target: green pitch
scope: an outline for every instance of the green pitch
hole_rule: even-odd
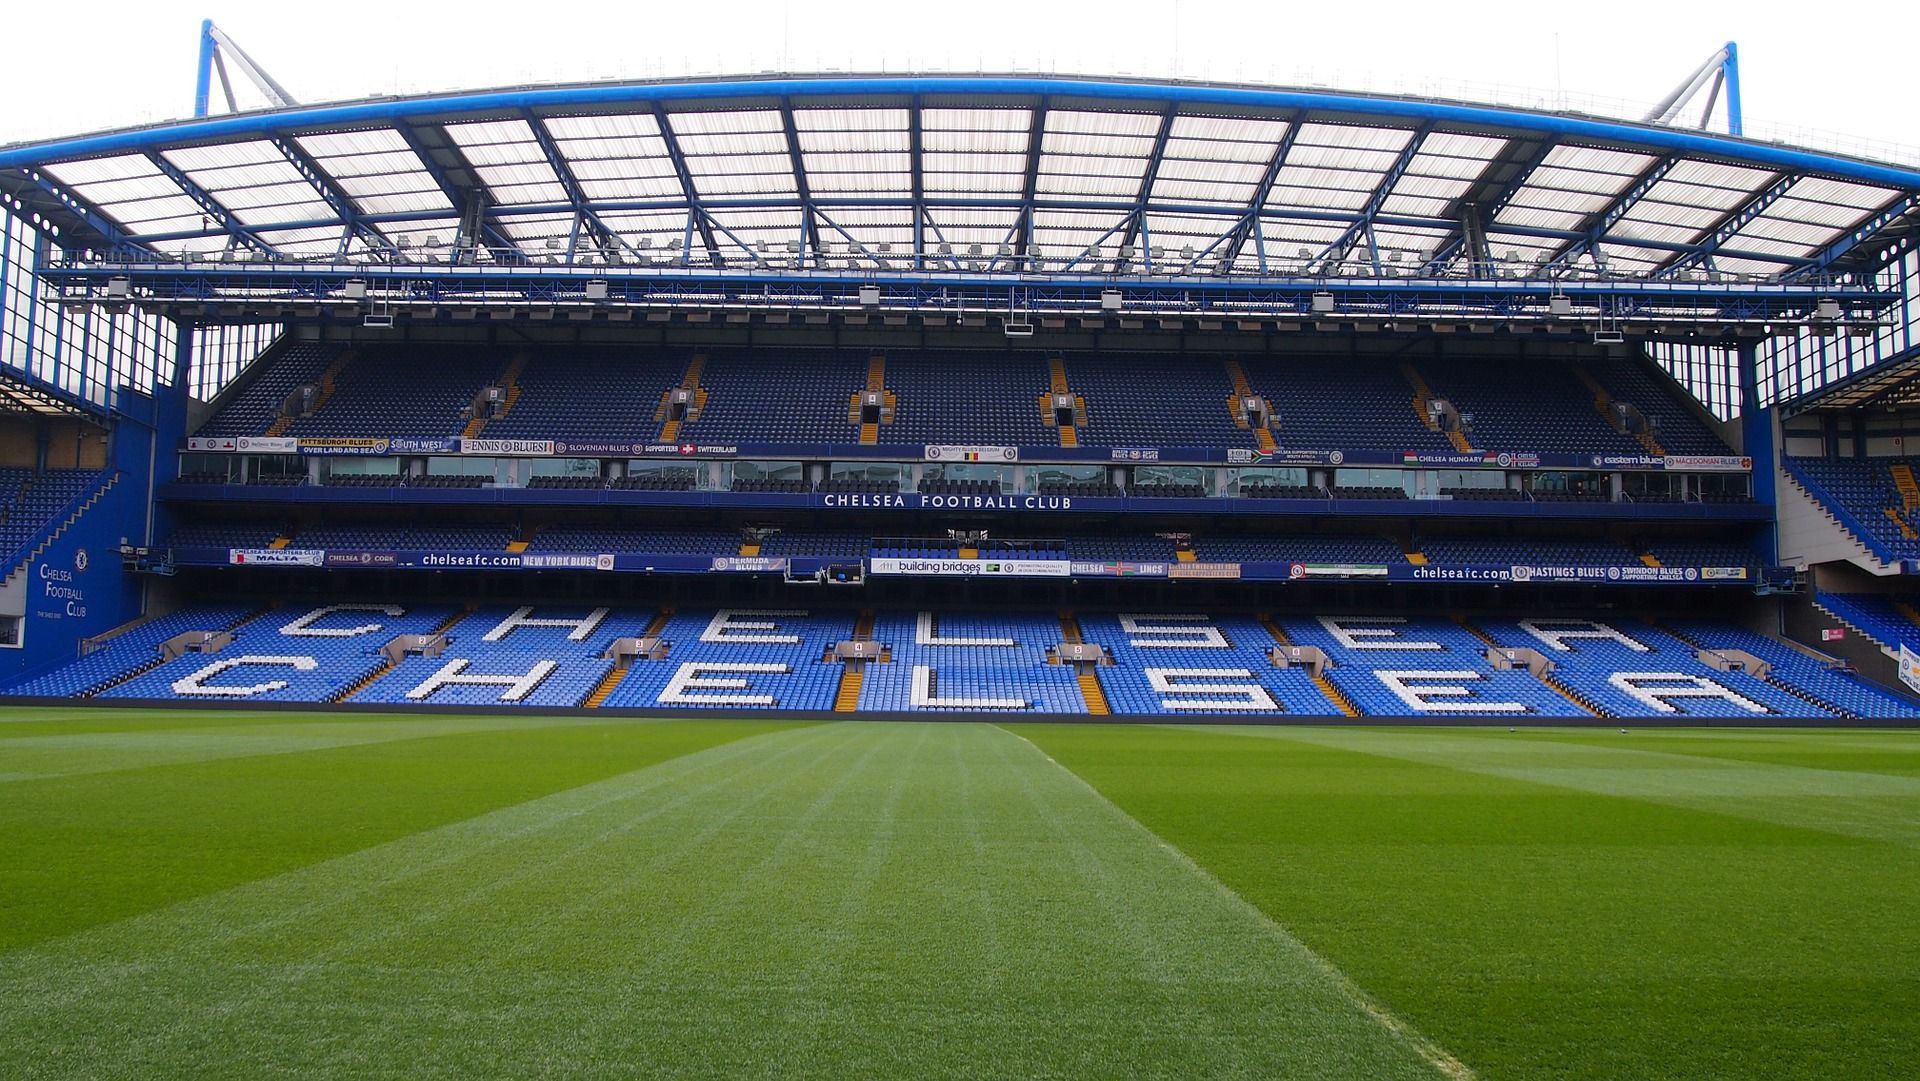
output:
[[[1393,730],[752,723],[106,711],[0,712],[0,1078],[362,1078],[585,1077],[1910,1078],[1920,1036],[1920,733]]]

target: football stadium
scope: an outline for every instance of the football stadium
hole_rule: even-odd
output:
[[[1721,48],[1643,117],[1384,93],[1111,75],[785,74],[557,83],[302,104],[211,22],[203,25],[195,116],[0,147],[0,1077],[1911,1078],[1920,1037],[1920,451],[1920,165],[1744,135],[1737,47]]]

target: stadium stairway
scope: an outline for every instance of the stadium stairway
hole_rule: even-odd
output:
[[[318,390],[313,400],[311,413],[318,413],[336,393],[338,380],[355,356],[355,350],[349,348],[338,353],[322,372],[318,380]],[[263,434],[267,437],[279,437],[285,435],[287,430],[299,417],[295,414],[283,414],[274,419]]]
[[[1616,424],[1613,408],[1615,396],[1590,373],[1583,368],[1575,366],[1571,369],[1574,375],[1591,391],[1594,408],[1611,428]],[[1631,434],[1650,455],[1665,456],[1666,452],[1651,433],[1645,430]]]
[[[897,403],[896,395],[885,387],[885,358],[883,354],[875,353],[869,356],[865,385],[862,392],[856,392],[849,397],[849,422],[858,426],[860,445],[877,445],[880,424],[892,422]],[[878,421],[862,421],[863,393],[879,393],[883,398]]]
[[[394,670],[400,662],[389,659],[373,671],[368,673],[345,688],[328,697],[327,702],[336,703],[348,701],[374,683]],[[426,633],[430,635],[446,634],[458,623],[476,610],[477,605],[470,603],[464,607],[449,613],[443,621]]]
[[[1110,715],[1111,709],[1099,680],[1095,666],[1088,664],[1076,665],[1076,679],[1088,714],[1098,716]],[[1064,644],[1077,644],[1083,642],[1084,638],[1078,620],[1072,612],[1062,611],[1058,615]],[[1058,658],[1050,658],[1049,663],[1060,663]]]
[[[1078,448],[1078,429],[1086,423],[1086,404],[1084,399],[1071,391],[1067,377],[1064,358],[1056,355],[1048,358],[1049,380],[1049,393],[1042,396],[1039,404],[1044,423],[1057,429],[1059,446],[1063,448]],[[1059,425],[1053,406],[1053,398],[1060,395],[1072,395],[1073,404],[1073,424]]]
[[[1455,450],[1461,453],[1469,453],[1473,449],[1463,432],[1454,429],[1444,430],[1429,410],[1429,403],[1433,397],[1430,386],[1412,363],[1402,363],[1399,369],[1414,391],[1412,406],[1422,423],[1431,431],[1439,432],[1444,435]]]
[[[864,660],[848,660],[843,663],[843,671],[835,693],[833,711],[837,713],[852,713],[857,711],[861,693],[865,680],[865,668],[868,662]],[[859,613],[850,637],[854,640],[872,640],[877,614],[871,609],[863,609]],[[882,657],[874,663],[886,663],[890,658],[889,653],[884,651]]]
[[[1234,390],[1234,397],[1228,401],[1228,408],[1237,426],[1251,428],[1259,450],[1270,452],[1277,449],[1277,444],[1268,427],[1252,427],[1240,403],[1256,396],[1242,366],[1238,360],[1227,360],[1224,365]]]
[[[462,433],[462,438],[474,438],[479,436],[491,420],[503,419],[510,413],[522,394],[522,389],[517,382],[531,356],[523,350],[517,352],[497,378],[495,383],[502,388],[504,393],[499,411],[491,417],[477,414],[470,420]]]
[[[70,508],[51,528],[45,530],[31,548],[24,548],[14,553],[8,563],[7,579],[10,583],[15,575],[24,574],[27,565],[37,558],[63,535],[89,510],[112,489],[118,484],[122,473],[115,469],[106,477],[105,481],[94,486],[76,504],[69,504]]]
[[[582,702],[583,708],[600,709],[632,669],[632,661],[625,665],[618,663],[603,676]],[[664,608],[658,611],[641,634],[646,637],[657,637],[662,634],[674,613],[672,608]]]
[[[1594,716],[1610,718],[1614,715],[1572,687],[1557,679],[1550,672],[1536,673],[1536,678],[1547,687],[1581,709]],[[1493,648],[1504,648],[1496,639],[1463,617],[1457,617],[1456,621],[1463,629]]]
[[[1362,714],[1348,696],[1322,674],[1312,674],[1310,680],[1340,714],[1347,717],[1356,717]],[[1289,646],[1293,644],[1286,632],[1267,614],[1263,613],[1256,618],[1276,643],[1282,646]]]
[[[700,380],[706,361],[706,354],[696,353],[691,358],[680,381],[662,395],[654,417],[655,421],[662,424],[657,440],[661,444],[678,442],[681,425],[697,420],[708,400],[708,391],[701,387]],[[669,418],[672,392],[677,389],[685,389],[692,392],[692,400],[688,405],[684,421]]]

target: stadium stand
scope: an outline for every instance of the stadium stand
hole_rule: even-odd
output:
[[[161,664],[160,645],[177,636],[193,632],[213,632],[233,629],[262,610],[242,604],[197,604],[186,609],[141,621],[102,639],[77,660],[50,673],[33,678],[8,689],[8,693],[23,696],[88,697],[106,688],[111,683]]]
[[[1423,539],[1420,549],[1431,562],[1503,565],[1510,564],[1608,566],[1622,566],[1642,563],[1639,554],[1627,545],[1600,540],[1556,541],[1521,539],[1469,539],[1448,537]]]
[[[1813,496],[1832,511],[1839,522],[1886,559],[1920,558],[1920,506],[1910,505],[1896,484],[1894,469],[1901,468],[1911,472],[1920,460],[1897,458],[1844,459],[1788,458],[1782,460],[1789,477],[1799,482]]]
[[[400,436],[444,436],[464,430],[473,398],[501,369],[495,352],[448,345],[386,346],[355,351],[338,376],[333,390],[311,415],[295,418],[280,434],[297,437]]]
[[[1664,625],[1563,615],[1452,620],[1409,616],[1217,614],[934,610],[687,609],[671,613],[627,606],[492,605],[469,612],[449,605],[345,603],[266,610],[233,604],[197,605],[126,629],[62,668],[12,687],[9,694],[111,698],[417,704],[895,712],[1004,712],[1168,716],[1253,714],[1561,718],[1894,718],[1914,715],[1915,700],[1851,674],[1830,659],[1720,620],[1684,619]],[[859,672],[830,658],[835,642],[871,637],[885,652]],[[1082,672],[1050,654],[1056,645],[1084,642],[1104,648],[1109,662]],[[1276,668],[1268,652],[1293,645],[1321,650],[1329,667],[1316,677],[1308,661]],[[1552,667],[1532,675],[1523,653],[1510,669],[1489,659],[1489,648],[1535,653]],[[615,642],[657,637],[662,655],[615,658]],[[427,636],[408,651],[396,658],[386,648],[404,635]],[[159,648],[171,640],[179,648],[216,647],[164,659]],[[200,642],[226,631],[232,641]]]
[[[504,550],[513,538],[511,528],[503,526],[426,526],[325,525],[302,528],[293,539],[293,547],[327,549],[492,551]]]
[[[675,430],[702,443],[855,443],[860,433],[848,417],[849,396],[865,386],[869,351],[807,349],[747,351],[545,346],[517,350],[448,346],[362,346],[345,355],[330,346],[290,346],[200,430],[207,436],[261,435],[273,428],[283,401],[337,367],[336,379],[313,415],[285,421],[275,433],[296,436],[483,435],[500,438],[653,441],[662,428],[654,416],[699,355],[700,414]],[[1048,354],[907,350],[884,355],[884,382],[897,404],[877,435],[882,444],[951,443],[1026,446],[1057,445],[1043,402],[1049,388]],[[1063,366],[1070,391],[1087,405],[1078,442],[1093,446],[1254,446],[1256,436],[1233,420],[1234,386],[1222,364],[1169,354],[1067,354]],[[1245,363],[1250,387],[1273,403],[1280,446],[1430,451],[1457,450],[1448,433],[1430,428],[1418,409],[1416,388],[1401,365],[1355,358],[1293,357]],[[1649,447],[1609,421],[1582,369],[1487,359],[1426,366],[1419,385],[1473,417],[1468,443],[1499,449],[1643,455]],[[1634,364],[1618,362],[1594,369],[1657,426],[1673,452],[1725,454],[1729,451],[1668,388]],[[497,414],[471,416],[479,390],[512,382]],[[436,373],[427,381],[410,374],[428,367]]]
[[[1071,388],[1087,401],[1087,421],[1081,443],[1099,446],[1156,446],[1166,443],[1202,446],[1253,446],[1254,438],[1249,431],[1236,427],[1228,404],[1235,391],[1222,365],[1173,356],[1133,356],[1105,355],[1081,359],[1069,356],[1065,362]]]
[[[1096,673],[1108,703],[1115,713],[1130,715],[1190,715],[1198,713],[1292,713],[1323,716],[1335,708],[1302,667],[1275,668],[1266,654],[1277,643],[1263,625],[1252,617],[1161,613],[1105,614],[1081,616],[1078,622],[1085,641],[1103,646],[1116,663],[1097,667]]]
[[[1593,715],[1545,682],[1521,670],[1496,671],[1485,658],[1487,642],[1461,626],[1444,620],[1396,616],[1332,616],[1315,618],[1287,617],[1276,621],[1291,642],[1323,649],[1336,665],[1326,673],[1328,681],[1362,714],[1388,716],[1418,715],[1587,717]]]
[[[262,359],[251,378],[239,384],[211,419],[198,430],[198,436],[213,438],[232,438],[246,436],[264,436],[281,414],[282,405],[303,385],[318,383],[324,371],[343,351],[343,347],[331,344],[295,342]]]
[[[1411,405],[1412,391],[1402,374],[1390,363],[1355,359],[1281,358],[1268,363],[1246,362],[1250,384],[1273,404],[1279,428],[1273,433],[1280,447],[1329,447],[1362,446],[1386,449],[1445,452],[1454,449],[1444,435],[1428,429]]]
[[[99,691],[97,697],[115,699],[166,699],[200,701],[292,701],[314,703],[334,701],[386,664],[380,648],[399,634],[426,634],[456,611],[449,606],[412,606],[383,603],[344,603],[307,609],[291,608],[270,611],[234,629],[233,642],[214,654],[189,652]]]
[[[59,523],[55,520],[78,499],[105,481],[105,474],[96,470],[88,470],[0,468],[0,521],[0,559],[8,569],[18,565],[35,542]]]
[[[1698,659],[1698,648],[1646,623],[1613,623],[1567,616],[1516,621],[1489,621],[1480,628],[1502,645],[1540,650],[1558,665],[1553,675],[1585,700],[1615,717],[1678,715],[1725,718],[1773,716],[1834,716],[1836,712],[1800,698],[1745,671],[1719,671]]]
[[[602,656],[616,638],[640,636],[654,617],[649,611],[532,605],[483,607],[465,616],[446,631],[446,651],[432,656],[408,656],[352,697],[351,701],[396,705],[419,703],[458,705],[513,704],[531,707],[573,707],[582,705],[613,668],[615,662]]]
[[[1715,650],[1737,650],[1749,653],[1772,666],[1765,681],[1816,705],[1852,718],[1895,718],[1912,716],[1919,702],[1867,682],[1832,661],[1752,631],[1711,621],[1677,620],[1662,624],[1662,628],[1692,645]]]
[[[1048,392],[1048,372],[1044,358],[1036,354],[1006,355],[932,352],[923,354],[897,353],[887,356],[886,382],[898,401],[894,421],[881,429],[881,443],[974,443],[998,445],[1040,446],[1057,444],[1056,432],[1045,425],[1039,399]],[[845,391],[838,406],[845,413]]]
[[[1816,605],[1887,649],[1897,651],[1902,644],[1920,651],[1920,622],[1915,615],[1917,611],[1912,597],[1877,594],[1859,594],[1821,591],[1815,594]]]
[[[813,614],[801,609],[709,609],[675,612],[656,633],[669,644],[666,660],[635,661],[604,701],[607,707],[808,710],[824,712],[832,710],[843,667],[823,660],[833,643],[850,637],[853,623],[851,612]]]
[[[892,646],[891,662],[868,666],[860,692],[859,709],[873,711],[1081,713],[1086,709],[1073,671],[1068,666],[1048,663],[1047,648],[1063,640],[1061,621],[1039,614],[968,612],[885,612],[875,623],[874,638]]]
[[[1194,540],[1194,549],[1200,560],[1236,562],[1284,562],[1362,564],[1405,563],[1408,557],[1398,544],[1382,537],[1356,536],[1240,536],[1206,534]]]
[[[679,381],[686,364],[686,356],[639,349],[579,347],[539,351],[517,372],[503,412],[487,418],[477,431],[487,438],[544,439],[562,435],[585,440],[651,441],[658,428],[652,419],[665,393]],[[496,357],[503,371],[511,359]]]

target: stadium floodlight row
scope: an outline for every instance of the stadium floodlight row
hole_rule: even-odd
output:
[[[65,668],[15,686],[12,695],[199,702],[279,702],[886,714],[1010,714],[1269,718],[1273,717],[1871,719],[1910,716],[1914,703],[1738,627],[1704,620],[1658,626],[1564,616],[1450,621],[1389,615],[1261,616],[1155,612],[1045,615],[1019,611],[812,611],[801,609],[656,610],[544,606],[462,608],[388,603],[343,603],[236,614],[231,605],[179,612]]]

